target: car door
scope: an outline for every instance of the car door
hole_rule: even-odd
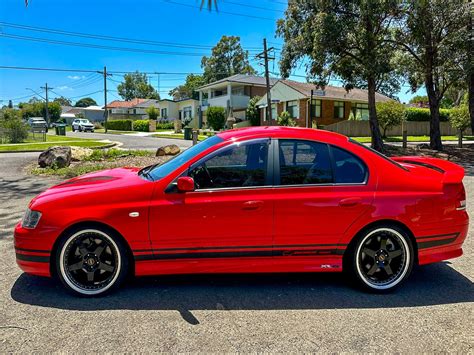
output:
[[[340,255],[345,246],[337,244],[344,233],[354,221],[371,208],[375,185],[372,181],[368,184],[368,169],[363,161],[348,151],[335,146],[319,142],[294,139],[280,139],[277,150],[278,155],[275,173],[276,185],[274,197],[275,201],[275,260],[296,265],[308,262],[316,267],[321,267],[314,264],[315,256]]]
[[[166,202],[151,206],[150,223],[150,232],[152,245],[156,259],[165,261],[176,271],[180,269],[184,272],[205,271],[252,271],[256,265],[270,265],[272,260],[273,201],[269,157],[270,139],[259,139],[238,143],[234,143],[217,150],[192,165],[184,174],[193,178],[195,182],[195,191],[183,193],[172,191],[166,194]]]

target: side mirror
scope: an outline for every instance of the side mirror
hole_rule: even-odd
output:
[[[195,190],[195,186],[194,179],[191,177],[186,176],[184,177],[179,177],[177,181],[177,187],[179,192],[191,192]]]

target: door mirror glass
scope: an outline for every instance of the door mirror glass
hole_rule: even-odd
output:
[[[184,177],[179,177],[177,181],[177,185],[178,191],[183,192],[191,192],[195,190],[195,186],[194,179],[191,177],[186,176]]]

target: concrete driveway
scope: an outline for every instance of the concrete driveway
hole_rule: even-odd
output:
[[[74,132],[67,132],[67,136],[73,137],[97,139],[101,140],[106,139],[122,143],[122,148],[133,149],[138,149],[155,150],[159,147],[164,145],[175,144],[184,149],[189,147],[192,145],[192,141],[187,141],[178,139],[168,138],[162,138],[138,136],[127,134],[112,134],[96,133]]]
[[[74,352],[138,352],[164,351],[175,352],[228,352],[232,351],[249,352],[317,352],[447,352],[472,353],[474,345],[473,333],[474,269],[472,261],[474,254],[474,243],[471,232],[465,244],[465,255],[452,261],[418,268],[405,285],[392,295],[378,295],[363,293],[348,287],[342,275],[314,274],[175,276],[137,279],[113,294],[103,298],[91,299],[75,298],[66,293],[56,281],[25,275],[16,267],[11,232],[14,223],[20,218],[30,199],[43,188],[57,181],[50,179],[23,176],[21,167],[36,156],[33,155],[0,154],[0,215],[2,219],[0,241],[0,353],[69,351]],[[469,201],[474,199],[474,176],[466,176],[465,181]],[[472,202],[467,205],[472,216],[474,209]]]

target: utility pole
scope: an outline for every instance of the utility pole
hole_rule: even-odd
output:
[[[256,58],[262,58],[263,56],[264,62],[265,71],[266,87],[267,101],[266,118],[269,123],[269,125],[272,125],[272,103],[270,89],[270,81],[268,65],[268,61],[270,60],[274,60],[275,58],[274,57],[270,57],[268,56],[268,52],[273,51],[275,47],[268,48],[267,50],[267,43],[266,38],[263,39],[263,43],[264,51],[256,56],[258,57]]]
[[[98,72],[99,74],[103,74],[104,82],[104,123],[105,133],[109,132],[108,131],[107,124],[108,120],[108,116],[107,97],[107,76],[111,76],[113,74],[107,74],[107,70],[105,65],[104,68],[103,72]]]
[[[50,123],[49,108],[48,91],[54,89],[47,86],[49,85],[46,82],[44,87],[42,87],[40,88],[45,90],[46,112],[46,119],[45,119],[48,126],[48,128]]]

